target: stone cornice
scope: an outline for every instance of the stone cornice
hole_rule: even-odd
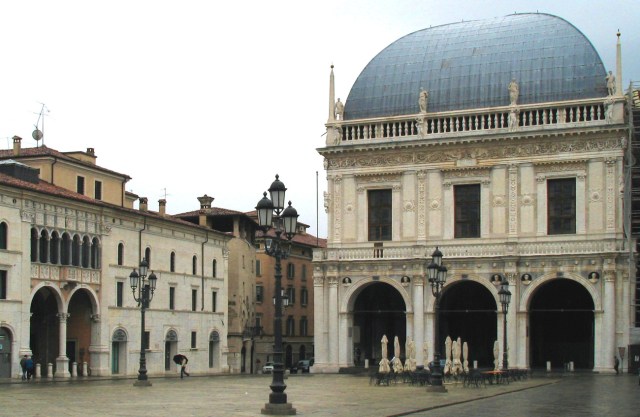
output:
[[[391,152],[371,152],[367,154],[336,156],[328,160],[328,170],[335,169],[370,167],[400,166],[416,164],[431,164],[454,163],[472,154],[477,161],[488,160],[513,160],[519,158],[554,156],[565,153],[573,155],[585,152],[622,151],[622,145],[620,139],[616,137],[585,139],[573,137],[560,141],[549,141],[545,142],[525,140],[512,141],[512,144],[489,144],[485,142],[474,144],[458,144],[442,149],[437,152],[417,149],[404,151],[396,149]]]

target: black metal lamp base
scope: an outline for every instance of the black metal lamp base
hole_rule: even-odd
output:
[[[437,392],[444,393],[448,392],[444,385],[430,385],[426,387],[426,391],[429,392]]]
[[[152,386],[152,383],[148,380],[136,380],[133,385],[139,387],[147,387]]]
[[[265,403],[265,407],[261,409],[261,414],[270,415],[296,415],[296,409],[292,407],[292,404],[290,403],[279,404]]]

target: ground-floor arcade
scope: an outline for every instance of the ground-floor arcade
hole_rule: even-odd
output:
[[[226,356],[227,350],[224,342],[223,329],[213,326],[207,315],[196,312],[183,313],[184,319],[176,320],[176,312],[146,310],[145,332],[140,331],[141,316],[139,308],[107,308],[102,315],[99,294],[91,285],[80,283],[57,285],[47,282],[34,282],[29,304],[25,302],[24,311],[19,309],[22,304],[14,303],[15,309],[4,317],[0,325],[0,378],[21,378],[20,359],[25,355],[32,357],[35,363],[35,376],[45,378],[70,378],[81,376],[136,375],[141,367],[139,362],[141,341],[145,343],[146,366],[149,374],[179,374],[179,366],[172,361],[174,354],[181,353],[188,357],[190,370],[196,373],[229,373]]]
[[[506,323],[509,366],[521,368],[544,368],[549,364],[556,369],[571,364],[577,369],[611,372],[616,349],[616,323],[621,312],[623,273],[610,270],[601,276],[586,273],[549,271],[532,278],[530,274],[499,274],[507,279],[512,297],[506,317],[503,313],[498,294],[501,286],[488,276],[477,274],[451,274],[441,294],[438,325],[440,338],[437,345],[444,356],[446,337],[468,343],[469,363],[482,367],[494,367],[494,345],[497,340],[499,348],[499,367],[502,363],[505,318]],[[348,274],[349,276],[316,276],[314,289],[316,326],[314,372],[334,372],[341,368],[362,365],[366,362],[376,367],[381,358],[381,339],[384,334],[389,341],[388,360],[395,355],[392,339],[398,335],[401,347],[400,358],[404,360],[404,348],[407,337],[415,341],[417,365],[426,364],[434,358],[435,298],[423,274],[392,276]]]

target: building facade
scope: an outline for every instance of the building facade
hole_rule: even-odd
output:
[[[616,68],[608,72],[588,39],[575,27],[557,16],[536,13],[450,24],[417,31],[392,43],[369,62],[353,85],[345,102],[336,101],[331,69],[326,144],[317,151],[324,157],[328,190],[325,196],[329,235],[326,249],[314,250],[315,372],[333,372],[368,360],[376,367],[381,358],[381,339],[398,337],[402,347],[409,338],[415,342],[417,364],[426,364],[433,359],[434,343],[444,357],[446,336],[468,343],[469,363],[491,368],[502,355],[504,319],[510,367],[524,368],[558,368],[572,364],[576,368],[612,373],[614,358],[638,340],[630,310],[635,282],[634,241],[625,230],[624,191],[630,136],[621,81],[621,49],[619,37]],[[448,276],[440,301],[439,340],[435,341],[435,298],[425,274],[436,246],[443,254]],[[504,279],[512,295],[507,314],[502,313],[498,292]],[[389,356],[405,357],[390,344]],[[493,351],[496,340],[501,348],[498,355]]]
[[[227,273],[230,236],[166,215],[166,201],[161,199],[158,212],[148,210],[147,198],[140,198],[139,210],[133,209],[134,195],[123,190],[129,177],[98,166],[92,149],[77,153],[62,153],[46,147],[21,149],[21,138],[14,138],[14,150],[0,151],[0,331],[3,357],[0,377],[20,377],[19,360],[24,355],[32,355],[41,376],[63,378],[78,375],[134,375],[138,373],[141,343],[144,338],[148,374],[173,374],[180,371],[171,359],[174,354],[182,353],[189,357],[191,371],[197,373],[227,373]],[[145,328],[141,329],[140,307],[132,297],[129,276],[144,257],[159,280],[146,316]]]
[[[231,373],[252,373],[255,362],[255,348],[251,330],[256,320],[255,300],[256,258],[255,236],[257,228],[257,224],[254,219],[241,212],[222,208],[212,207],[213,198],[206,195],[198,198],[201,208],[197,211],[179,214],[175,217],[227,234],[230,239],[227,244],[229,252],[227,269],[228,277],[228,320],[227,324],[228,338],[227,342],[228,350],[227,356],[229,369]]]
[[[282,284],[288,304],[283,310],[282,324],[283,346],[283,359],[285,368],[291,368],[300,360],[314,358],[313,302],[312,255],[315,248],[326,247],[326,240],[307,233],[308,225],[298,222],[298,231],[291,241],[290,255],[281,261],[282,275]],[[256,371],[260,371],[263,364],[273,360],[274,345],[275,287],[275,259],[265,253],[265,239],[274,238],[276,234],[271,230],[265,237],[259,232],[256,239],[257,254],[256,265],[256,310],[257,318],[254,330],[254,341],[256,348]],[[255,211],[249,214],[255,217]]]

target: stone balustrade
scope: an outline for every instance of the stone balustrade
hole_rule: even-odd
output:
[[[31,267],[31,278],[48,281],[59,281],[68,282],[87,283],[100,284],[101,280],[101,270],[89,269],[73,266],[56,265],[36,263],[32,262]]]
[[[462,111],[418,114],[388,118],[378,118],[363,120],[337,121],[326,126],[342,129],[339,145],[364,140],[412,140],[431,137],[436,138],[440,135],[450,135],[454,133],[463,133],[467,135],[517,131],[536,130],[551,125],[555,126],[563,124],[575,126],[597,125],[607,123],[606,118],[604,100],[600,99],[583,100],[555,105],[544,104],[515,106],[506,106],[487,109],[475,109]],[[511,126],[510,118],[516,122]]]
[[[596,239],[587,241],[579,240],[564,240],[530,241],[495,243],[489,242],[484,243],[446,244],[437,245],[448,259],[465,258],[484,258],[530,256],[577,255],[599,255],[623,250],[622,245],[624,241],[613,239]],[[359,247],[341,248],[313,249],[314,261],[321,261],[388,260],[426,258],[431,257],[435,244],[407,246],[373,246],[373,242]]]

